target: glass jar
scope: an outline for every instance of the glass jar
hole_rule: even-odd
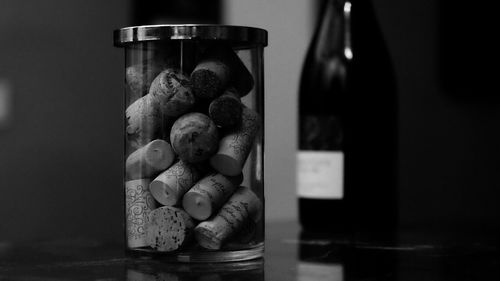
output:
[[[264,259],[250,260],[226,263],[184,263],[180,266],[176,263],[165,263],[160,260],[149,260],[145,262],[126,263],[125,280],[132,281],[185,281],[189,280],[204,281],[265,281],[264,270]]]
[[[264,122],[263,49],[267,44],[266,30],[248,27],[215,25],[155,25],[123,28],[114,32],[114,45],[125,49],[125,92],[124,125],[125,145],[124,178],[125,200],[125,239],[128,252],[138,254],[150,254],[174,261],[191,262],[215,262],[244,260],[262,257],[264,245],[264,203],[263,164]]]

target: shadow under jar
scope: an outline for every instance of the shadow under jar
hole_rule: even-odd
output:
[[[244,260],[262,257],[264,246],[264,200],[263,167],[264,120],[263,49],[267,44],[267,34],[265,30],[250,27],[215,25],[153,25],[122,28],[114,32],[114,45],[125,49],[125,92],[124,125],[125,145],[124,178],[125,200],[125,241],[130,254],[150,255],[171,261],[190,262],[218,262]]]

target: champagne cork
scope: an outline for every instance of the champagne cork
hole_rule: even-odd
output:
[[[152,99],[150,95],[147,95],[133,102],[126,110],[126,128],[127,140],[133,148],[137,149],[145,145],[157,137],[162,124],[162,117],[158,107]]]
[[[210,103],[209,108],[209,115],[216,125],[220,127],[225,129],[234,127],[241,123],[242,110],[242,106],[239,94],[238,94],[234,88],[229,88],[220,96],[216,98]]]
[[[242,125],[225,136],[220,140],[218,152],[210,158],[210,163],[213,168],[224,175],[235,176],[241,173],[244,164],[252,148],[254,140],[258,132],[260,120],[258,113],[248,108],[243,107],[241,124]]]
[[[227,177],[217,173],[212,173],[202,179],[197,183],[184,195],[182,204],[185,211],[192,217],[198,220],[204,220],[208,218],[223,205],[226,200],[231,196],[236,188],[243,180],[243,175],[241,174],[236,177]]]
[[[193,84],[193,90],[196,97],[203,99],[212,99],[222,94],[225,88],[231,85],[237,89],[241,96],[246,95],[253,88],[254,82],[251,74],[235,52],[234,52],[230,46],[223,44],[216,44],[205,51],[203,58],[191,74],[191,81]]]
[[[149,246],[159,251],[168,252],[173,251],[187,244],[191,235],[194,226],[194,222],[188,214],[182,210],[171,206],[164,206],[150,212],[147,224],[147,242]]]
[[[209,117],[201,113],[188,113],[178,118],[173,125],[171,130],[170,139],[172,146],[174,150],[181,160],[191,163],[196,163],[201,162],[207,159],[217,151],[218,141],[218,129]]]
[[[150,191],[153,196],[160,204],[165,205],[172,206],[180,204],[182,197],[202,176],[202,172],[195,166],[184,161],[180,160],[155,178],[150,184]]]
[[[222,245],[240,231],[245,225],[245,221],[250,219],[256,222],[260,220],[263,212],[262,202],[250,188],[246,187],[239,187],[224,205],[215,217],[209,220],[200,223],[195,229],[195,237],[199,245],[207,249],[217,250],[221,248]]]
[[[139,179],[125,182],[126,206],[126,220],[127,242],[128,247],[132,248],[148,246],[148,243],[146,239],[147,232],[147,228],[146,224],[149,213],[156,208],[156,203],[148,189],[149,183],[150,183],[148,179]]]
[[[126,171],[128,179],[148,178],[168,168],[174,162],[175,155],[169,143],[163,140],[157,139],[152,141],[143,147],[138,149],[131,154],[129,156],[126,160]]]
[[[195,101],[190,81],[180,70],[170,68],[163,71],[153,80],[150,87],[149,94],[153,100],[159,107],[160,112],[165,116],[176,117],[185,113],[194,105]]]

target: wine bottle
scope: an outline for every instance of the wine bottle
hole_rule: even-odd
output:
[[[299,92],[299,139],[297,161],[297,186],[299,201],[299,220],[304,230],[326,232],[340,232],[366,229],[385,231],[395,226],[397,218],[396,170],[397,152],[397,101],[395,81],[391,61],[371,4],[368,0],[326,0],[303,66]]]

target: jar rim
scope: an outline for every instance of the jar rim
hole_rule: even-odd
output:
[[[172,40],[219,40],[226,41],[236,46],[243,47],[250,47],[258,45],[263,46],[267,46],[267,31],[260,28],[246,26],[226,25],[200,24],[161,24],[157,25],[147,25],[124,27],[113,32],[114,40],[114,45],[118,47],[123,47],[130,44],[149,41]]]

